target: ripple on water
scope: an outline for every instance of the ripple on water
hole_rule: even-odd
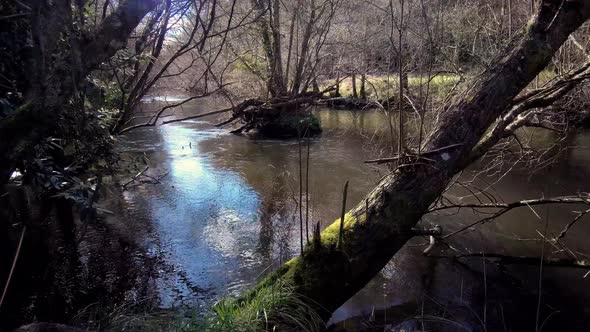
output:
[[[132,134],[128,142],[134,150],[151,149],[150,161],[154,168],[170,170],[164,186],[156,186],[149,195],[130,195],[125,198],[134,202],[135,209],[145,208],[156,226],[169,262],[174,267],[172,277],[161,277],[160,292],[165,304],[174,305],[178,298],[215,301],[219,296],[236,293],[254,283],[273,261],[276,242],[293,243],[291,255],[298,252],[298,219],[292,235],[281,237],[277,234],[290,223],[277,223],[275,219],[290,221],[297,207],[298,193],[298,141],[270,141],[244,139],[220,130],[203,130],[204,121],[169,125]],[[345,137],[334,130],[326,130],[322,137],[311,141],[310,213],[313,221],[327,225],[339,215],[342,185],[346,179],[350,179],[349,198],[351,203],[358,201],[384,175],[362,163],[371,153],[366,139],[348,133]],[[386,266],[381,274],[341,309],[339,318],[345,318],[377,305],[384,306],[428,294],[444,297],[457,295],[463,277],[442,264],[431,264],[418,252],[402,252]],[[560,165],[560,185],[554,184],[551,176],[539,179],[544,185],[571,189],[575,192],[590,175],[588,163],[572,161],[572,165]],[[529,183],[526,176],[516,175],[497,185],[497,189],[504,198],[539,197],[538,183]],[[510,232],[527,234],[536,232],[536,219],[525,211],[506,219],[505,225],[514,225]],[[492,249],[515,248],[524,243],[512,244],[483,228],[482,237],[467,243],[479,251],[486,242]],[[473,220],[473,215],[462,215],[434,220],[450,230]],[[570,157],[573,161],[587,161],[588,151],[575,150]],[[573,240],[588,241],[581,235],[573,234]],[[587,234],[588,225],[579,225],[584,231],[579,234]],[[331,112],[323,121],[340,115]],[[569,172],[575,163],[577,172]],[[271,216],[265,220],[264,210]],[[377,126],[380,121],[373,121],[372,125]]]

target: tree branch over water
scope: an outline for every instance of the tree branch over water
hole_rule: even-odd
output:
[[[502,116],[516,98],[550,62],[553,55],[576,29],[580,27],[590,16],[590,0],[567,1],[545,0],[540,7],[538,13],[521,36],[513,41],[484,72],[472,81],[468,90],[453,101],[441,115],[437,125],[426,141],[424,151],[431,151],[455,144],[462,144],[452,151],[446,151],[430,156],[433,161],[427,164],[421,163],[410,164],[388,175],[354,208],[347,213],[343,224],[343,231],[339,232],[340,222],[336,221],[321,233],[321,245],[307,246],[303,255],[292,260],[265,279],[249,294],[243,298],[244,305],[253,300],[259,290],[277,282],[288,282],[294,285],[298,293],[309,298],[326,319],[339,307],[374,277],[413,235],[411,230],[445,190],[457,174],[474,161],[470,154],[498,117]],[[564,202],[574,198],[562,198]],[[526,205],[525,201],[515,205]]]

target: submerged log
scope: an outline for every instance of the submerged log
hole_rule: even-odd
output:
[[[412,229],[431,205],[442,193],[455,175],[471,163],[470,154],[495,120],[509,108],[513,100],[549,63],[553,55],[574,31],[590,17],[590,0],[575,0],[564,2],[560,0],[545,0],[540,7],[539,12],[527,28],[483,74],[475,78],[464,96],[452,103],[425,144],[423,151],[432,151],[453,145],[458,147],[452,151],[444,151],[431,155],[428,162],[414,163],[398,169],[384,178],[358,205],[346,214],[343,224],[341,248],[337,247],[340,231],[340,220],[336,221],[323,231],[319,243],[308,244],[302,255],[293,259],[268,276],[237,302],[246,307],[255,301],[260,291],[277,283],[289,283],[316,308],[322,317],[327,321],[333,312],[366,285],[414,235]]]

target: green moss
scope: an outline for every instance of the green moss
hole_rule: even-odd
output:
[[[339,217],[338,219],[325,229],[321,234],[321,243],[325,246],[335,245],[338,241],[341,221]],[[345,214],[344,223],[344,232],[350,229],[359,222],[364,222],[365,218],[364,213],[361,218],[356,218],[350,211]]]
[[[289,296],[297,296],[306,303],[307,310],[313,310],[317,316],[324,320],[329,318],[331,311],[316,305],[314,301],[307,301],[311,296],[316,301],[329,307],[331,303],[339,303],[338,294],[342,294],[341,283],[330,279],[326,284],[325,275],[335,276],[351,274],[348,258],[345,252],[346,248],[347,234],[352,234],[352,228],[362,225],[366,220],[365,213],[357,216],[349,210],[344,219],[344,251],[337,247],[340,229],[340,217],[336,220],[321,233],[320,241],[313,241],[305,247],[303,255],[292,259],[264,279],[251,291],[237,300],[244,312],[252,312],[252,307],[260,307],[265,302],[264,297],[268,296],[269,291],[279,286],[287,286],[293,293]],[[270,307],[265,307],[268,312],[281,311],[283,302],[276,302]]]

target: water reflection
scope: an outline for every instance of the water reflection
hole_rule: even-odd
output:
[[[164,306],[170,306],[199,297],[209,302],[229,292],[236,292],[256,282],[261,274],[299,252],[299,227],[299,143],[294,141],[253,140],[228,134],[225,130],[213,129],[210,123],[199,121],[131,132],[122,148],[132,155],[147,150],[150,167],[171,172],[161,186],[137,189],[127,197],[139,209],[146,209],[156,226],[167,255],[175,270],[172,277],[163,277],[159,285]],[[323,135],[310,141],[310,180],[309,199],[310,225],[320,222],[324,227],[337,218],[340,207],[342,184],[349,179],[351,185],[348,195],[351,206],[362,198],[384,174],[386,170],[366,165],[363,161],[387,152],[380,140],[389,134],[388,118],[380,111],[355,112],[318,110],[317,114],[325,130]],[[478,287],[474,276],[448,264],[422,259],[419,248],[408,247],[403,249],[369,285],[335,313],[335,320],[342,319],[368,310],[416,300],[425,293],[443,298],[454,298],[459,294],[467,302]],[[588,189],[590,152],[578,147],[561,156],[557,165],[531,177],[529,170],[514,170],[493,186],[495,194],[506,201],[576,192]],[[507,252],[518,254],[537,254],[538,242],[520,240],[537,236],[539,212],[524,209],[511,212],[496,222],[458,236],[452,245],[461,250]],[[456,214],[442,217],[425,216],[424,223],[438,223],[451,232],[481,216],[469,211]],[[571,217],[570,207],[556,206],[547,212],[551,219],[550,229],[556,233]],[[581,224],[568,240],[571,247],[581,251],[589,249],[584,235],[590,230],[590,224]],[[452,189],[448,194],[466,201],[475,200],[470,190],[461,187]],[[531,132],[538,147],[552,143],[553,135],[541,132]],[[590,142],[590,134],[575,136],[574,145],[588,147]],[[481,179],[479,185],[486,186],[497,178]]]

